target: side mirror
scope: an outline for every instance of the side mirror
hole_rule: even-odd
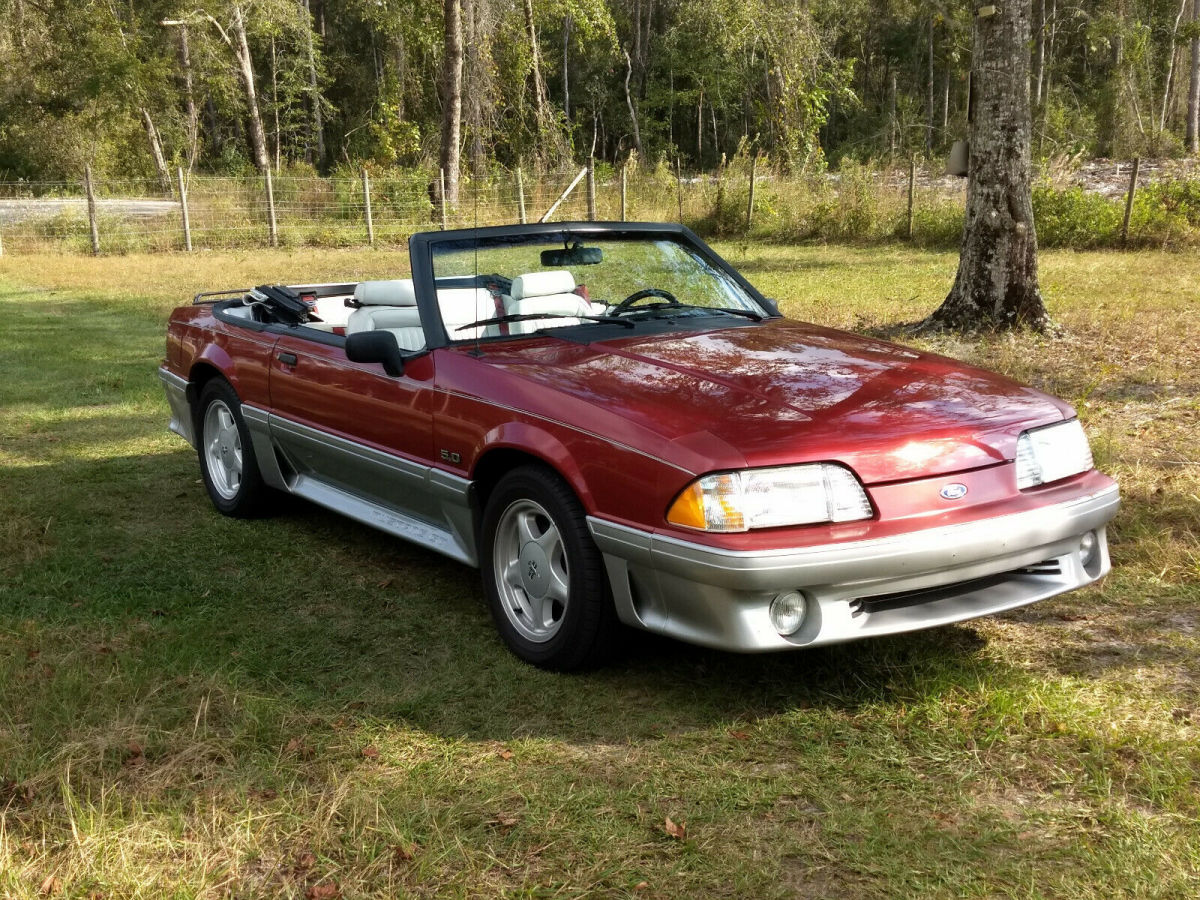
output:
[[[779,317],[782,315],[778,305],[778,301],[774,298],[764,297],[764,305],[772,317]]]
[[[395,336],[387,330],[357,332],[346,337],[345,348],[346,356],[350,361],[366,363],[378,363],[382,365],[386,373],[391,376],[398,376],[403,373],[404,359]]]

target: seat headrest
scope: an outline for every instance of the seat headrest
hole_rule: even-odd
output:
[[[394,280],[364,281],[355,285],[354,300],[359,304],[365,306],[416,306],[416,298],[412,279]]]
[[[570,293],[576,289],[576,283],[571,272],[564,270],[530,273],[518,276],[513,280],[510,291],[510,296],[516,301],[531,297]]]
[[[483,288],[451,288],[437,291],[438,302],[444,323],[449,330],[458,325],[464,325],[483,319],[497,316],[494,298],[490,292]],[[452,335],[452,339],[461,339],[465,332],[456,336]]]

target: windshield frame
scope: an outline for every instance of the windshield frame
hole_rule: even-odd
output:
[[[460,243],[474,239],[485,241],[498,238],[517,238],[527,236],[565,235],[586,240],[588,236],[599,238],[647,240],[664,239],[683,244],[708,265],[721,271],[753,300],[761,309],[764,319],[776,318],[780,315],[774,303],[766,298],[735,269],[685,226],[679,224],[647,222],[553,222],[414,233],[409,240],[410,263],[417,302],[425,332],[427,349],[528,338],[549,333],[545,331],[524,335],[505,335],[467,340],[447,332],[438,306],[434,276],[434,261],[437,244]],[[680,330],[691,330],[688,325],[680,325]],[[565,326],[570,327],[603,327],[599,326]]]

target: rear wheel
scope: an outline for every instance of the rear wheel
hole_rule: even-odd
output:
[[[522,660],[547,668],[569,671],[598,663],[610,652],[617,624],[600,553],[587,529],[584,512],[573,492],[558,475],[540,466],[526,466],[508,473],[490,494],[484,514],[481,545],[481,567],[485,590],[496,626],[509,648]]]
[[[264,513],[270,498],[270,490],[262,480],[250,437],[240,410],[240,400],[230,384],[223,379],[215,378],[204,385],[201,391],[197,416],[198,452],[203,481],[214,506],[223,514],[234,517],[253,517]]]

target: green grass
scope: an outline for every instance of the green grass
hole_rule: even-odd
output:
[[[0,257],[0,896],[299,897],[336,884],[343,896],[929,897],[1194,897],[1200,889],[1200,641],[1197,630],[1200,595],[1200,322],[1196,321],[1200,259],[1170,254],[1045,254],[1042,278],[1061,336],[926,340],[924,345],[1009,372],[1077,403],[1103,466],[1121,480],[1125,506],[1110,532],[1115,572],[1101,585],[994,619],[903,637],[783,656],[737,657],[638,636],[611,668],[569,677],[531,670],[510,656],[491,629],[476,573],[299,502],[266,522],[222,519],[204,497],[193,452],[165,430],[167,411],[156,377],[167,310],[195,290],[279,280],[395,276],[408,268],[398,253],[320,251],[90,258]],[[719,248],[792,315],[877,334],[930,311],[950,284],[955,256],[898,249],[787,248],[730,244]],[[682,841],[665,833],[666,818],[687,824]]]

